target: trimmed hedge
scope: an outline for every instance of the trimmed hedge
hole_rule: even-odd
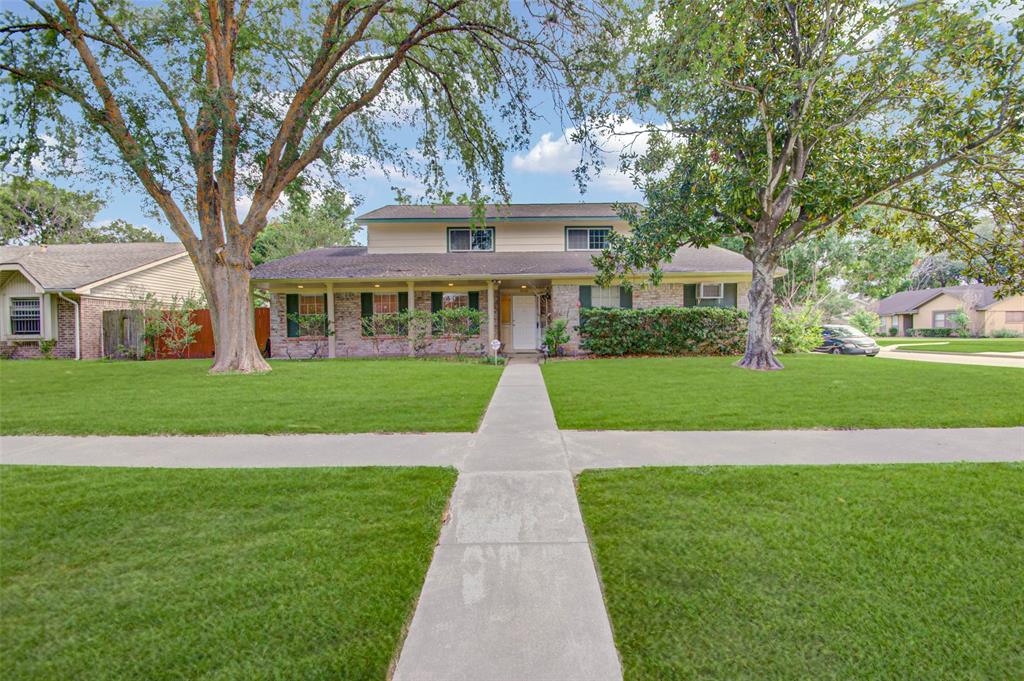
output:
[[[918,328],[911,331],[912,335],[918,337],[950,337],[954,335],[954,329],[950,328]]]
[[[581,321],[580,326],[581,348],[597,355],[678,355],[689,354],[712,355],[742,355],[745,348],[747,328],[747,314],[734,308],[702,307],[656,307],[639,309],[585,308],[580,311]]]

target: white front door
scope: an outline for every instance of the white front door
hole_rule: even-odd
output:
[[[513,349],[520,350],[536,350],[536,333],[537,313],[535,296],[512,296],[512,303],[513,335],[512,341]]]

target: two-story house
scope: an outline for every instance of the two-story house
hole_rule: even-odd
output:
[[[565,347],[570,353],[579,351],[579,309],[586,307],[718,306],[746,308],[752,265],[742,255],[720,248],[681,248],[664,268],[664,276],[659,287],[642,286],[646,277],[638,276],[634,287],[596,287],[592,257],[604,248],[610,231],[628,232],[628,226],[608,203],[569,203],[561,204],[517,204],[488,207],[484,227],[471,220],[470,207],[398,205],[382,207],[359,216],[356,221],[367,228],[367,246],[317,249],[260,265],[253,271],[253,285],[271,294],[271,348],[274,357],[304,357],[327,344],[327,356],[335,357],[410,353],[408,337],[370,338],[364,332],[364,317],[404,310],[410,305],[428,311],[461,306],[477,307],[487,313],[487,322],[465,350],[483,352],[495,338],[502,343],[502,352],[530,352],[539,349],[546,325],[555,318],[567,319],[572,341]],[[334,335],[328,339],[303,337],[293,314],[325,314],[333,323]],[[434,353],[451,352],[449,339],[437,338],[430,349]]]

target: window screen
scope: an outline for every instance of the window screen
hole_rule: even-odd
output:
[[[448,230],[449,246],[449,252],[462,252],[477,251],[488,252],[494,250],[494,228],[489,227],[480,229],[454,228]]]
[[[701,293],[700,297],[703,299],[715,299],[723,297],[723,285],[720,283],[702,283],[700,289]]]
[[[591,306],[602,308],[617,308],[621,307],[620,286],[604,287],[593,286],[591,289]]]
[[[566,250],[602,250],[607,247],[610,228],[588,228],[567,228],[566,233]]]

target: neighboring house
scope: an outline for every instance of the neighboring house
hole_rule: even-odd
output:
[[[129,308],[131,300],[151,292],[161,300],[201,293],[202,288],[194,266],[180,243],[119,243],[0,247],[0,308],[2,315],[0,326],[0,344],[5,356],[22,357],[39,356],[41,340],[56,340],[54,355],[58,357],[92,359],[102,357],[102,314],[104,310]]]
[[[363,317],[407,309],[410,304],[425,312],[462,305],[487,311],[488,322],[477,337],[464,347],[469,351],[483,352],[494,338],[501,341],[504,352],[535,351],[541,346],[544,329],[552,318],[568,319],[571,338],[567,351],[579,351],[579,308],[587,307],[713,306],[747,308],[752,264],[741,255],[721,248],[681,248],[664,268],[662,283],[655,289],[640,286],[646,277],[638,276],[633,289],[595,286],[592,258],[606,246],[609,231],[627,232],[628,227],[610,203],[520,204],[488,207],[484,227],[472,227],[469,207],[389,205],[356,218],[367,230],[367,246],[317,249],[260,265],[253,271],[253,285],[269,292],[271,300],[271,348],[274,357],[303,357],[318,351],[326,341],[328,356],[361,356],[375,353],[408,354],[411,345],[405,336],[374,340],[364,335]],[[289,313],[326,314],[336,334],[330,339],[301,337],[295,323],[289,323]],[[451,352],[451,342],[441,337],[434,342],[431,352]]]
[[[1000,299],[996,298],[996,287],[976,285],[957,286],[899,292],[878,302],[878,309],[883,331],[888,331],[892,327],[897,327],[899,335],[908,335],[913,329],[932,328],[955,328],[950,315],[962,308],[970,316],[972,334],[987,336],[997,330],[1004,329],[1024,333],[1024,296],[1019,295]]]

